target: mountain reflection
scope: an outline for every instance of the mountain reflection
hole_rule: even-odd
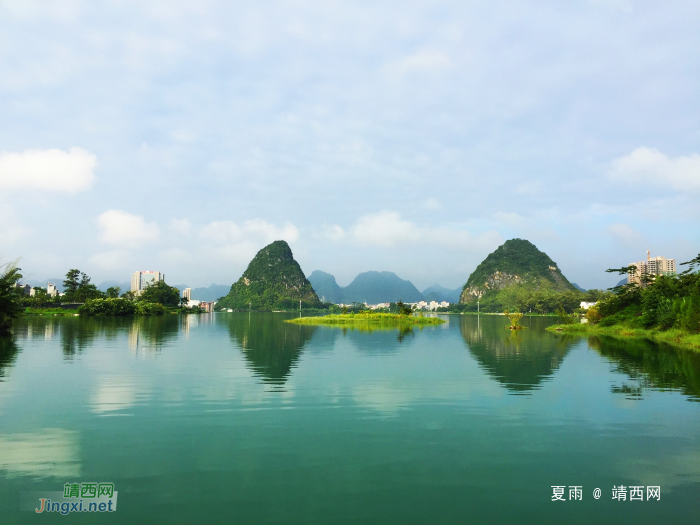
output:
[[[533,324],[532,329],[513,331],[506,329],[508,322],[503,316],[468,316],[460,316],[460,331],[468,349],[480,365],[492,376],[514,394],[526,394],[539,388],[541,382],[548,380],[560,366],[575,339],[571,337],[561,337],[539,330],[542,320],[537,318],[524,320],[524,325]]]
[[[281,385],[285,383],[301,354],[303,348],[312,338],[318,327],[309,325],[298,325],[281,322],[281,314],[265,313],[234,313],[217,316],[217,323],[224,323],[229,331],[231,339],[240,347],[247,362],[255,374],[261,377],[264,382]]]
[[[618,338],[603,335],[588,337],[588,345],[613,364],[613,370],[627,376],[638,384],[634,385],[623,384],[611,386],[612,392],[623,394],[632,399],[641,399],[644,389],[671,389],[680,391],[694,401],[700,401],[700,354],[690,351],[676,348],[664,343],[657,343],[648,339],[626,338]]]

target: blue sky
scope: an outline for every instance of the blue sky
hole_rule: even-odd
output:
[[[552,257],[568,278],[586,288],[611,286],[617,279],[603,271],[644,258],[646,251],[684,261],[700,253],[700,2],[607,0],[468,2],[289,2],[108,2],[0,0],[0,256],[5,262],[19,257],[25,275],[38,279],[63,275],[69,267],[84,270],[97,282],[110,279],[125,281],[134,269],[163,270],[169,282],[197,286],[235,282],[257,250],[278,237],[288,240],[305,273],[318,269],[333,273],[344,286],[361,270],[389,270],[423,288],[435,282],[456,289],[483,258],[509,237],[527,238]]]

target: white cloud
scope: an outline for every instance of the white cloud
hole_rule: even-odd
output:
[[[671,158],[654,148],[640,147],[629,154],[613,161],[609,175],[613,179],[638,188],[648,185],[669,187],[681,191],[700,191],[700,155],[696,154]]]
[[[430,210],[438,210],[442,208],[442,205],[437,199],[430,197],[422,204],[423,208]]]
[[[352,230],[355,239],[361,243],[366,244],[387,247],[393,247],[399,244],[410,243],[418,239],[419,233],[417,226],[412,222],[401,220],[399,213],[395,212],[384,211],[379,213],[366,215],[360,218]]]
[[[401,74],[417,72],[435,72],[450,67],[451,63],[450,59],[443,53],[432,51],[422,51],[406,57],[396,62],[392,63],[387,66],[387,70],[392,73],[396,73]]]
[[[220,243],[226,243],[235,242],[245,239],[258,240],[262,242],[269,243],[276,240],[285,240],[289,242],[297,241],[299,234],[299,230],[292,224],[287,222],[284,226],[279,227],[260,219],[245,221],[241,227],[232,221],[215,221],[201,229],[201,236],[205,239]]]
[[[147,223],[142,216],[133,215],[121,210],[109,210],[98,216],[98,225],[100,229],[100,240],[108,244],[138,246],[156,240],[159,235],[159,226],[155,223]]]
[[[366,215],[360,218],[352,229],[352,234],[355,240],[361,244],[391,248],[403,245],[417,244],[438,246],[454,249],[471,249],[480,250],[493,247],[503,241],[497,232],[486,232],[476,237],[466,230],[458,230],[447,227],[424,227],[407,220],[402,220],[399,212],[383,211],[378,213]]]
[[[608,233],[614,238],[617,243],[630,248],[634,247],[638,248],[644,244],[645,240],[644,236],[639,232],[627,224],[619,223],[615,224],[611,224],[608,228]]]
[[[102,252],[95,254],[88,259],[89,263],[90,263],[105,271],[118,271],[127,266],[131,259],[128,251],[122,250],[111,250],[113,251]]]
[[[6,152],[0,153],[0,188],[7,189],[41,190],[71,193],[87,190],[92,186],[95,177],[93,172],[97,164],[96,156],[87,151],[80,148],[75,147],[66,152],[59,149],[37,150],[27,150],[21,153],[14,153]]]
[[[190,233],[192,226],[191,222],[187,219],[176,219],[171,219],[169,227],[170,231],[177,235],[184,236],[188,235]]]
[[[24,226],[15,219],[17,215],[12,207],[5,205],[0,205],[0,242],[5,246],[9,245],[32,233],[32,230]]]
[[[327,225],[322,228],[321,236],[336,242],[344,239],[347,235],[345,231],[341,226],[336,224],[332,225]]]

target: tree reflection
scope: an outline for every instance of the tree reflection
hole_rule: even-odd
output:
[[[623,374],[639,384],[631,386],[626,384],[612,386],[612,392],[623,394],[632,399],[641,398],[644,389],[667,390],[665,389],[677,390],[688,396],[690,400],[700,401],[700,354],[674,347],[665,343],[658,343],[648,339],[636,338],[619,338],[601,335],[588,337],[588,345],[602,356],[608,359],[613,366],[613,371]]]
[[[6,377],[6,370],[13,366],[19,352],[19,349],[13,340],[11,336],[0,337],[0,382],[5,380],[2,378]]]
[[[542,321],[538,319],[533,324],[531,319],[525,325],[532,324],[534,328],[516,331],[507,330],[508,322],[503,316],[468,316],[460,316],[460,331],[469,351],[488,374],[492,376],[514,394],[526,394],[533,390],[539,389],[542,382],[548,380],[560,366],[576,338],[566,336],[560,337],[538,329]]]
[[[282,322],[285,317],[279,314],[267,313],[235,313],[217,316],[217,322],[225,323],[231,338],[241,349],[246,360],[255,374],[261,377],[264,382],[281,385],[285,383],[301,354],[303,347],[311,340],[318,327],[311,325],[300,325]]]

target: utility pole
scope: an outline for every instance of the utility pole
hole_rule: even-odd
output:
[[[302,301],[300,300],[299,302],[300,306],[299,309],[301,313],[302,307]]]

